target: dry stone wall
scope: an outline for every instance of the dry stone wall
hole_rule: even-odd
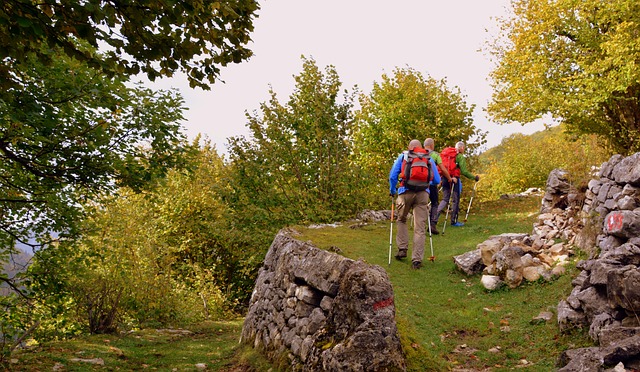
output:
[[[573,253],[571,246],[581,228],[575,223],[580,220],[577,217],[582,205],[577,203],[579,199],[576,190],[572,188],[567,179],[567,172],[557,169],[550,173],[547,182],[540,212],[531,234],[508,233],[492,236],[477,246],[475,250],[454,257],[454,262],[459,269],[468,275],[482,274],[481,282],[486,289],[493,290],[506,285],[511,288],[517,287],[525,281],[552,280],[565,272],[564,265]]]
[[[618,370],[640,370],[640,364],[640,152],[628,157],[616,155],[602,165],[598,177],[589,183],[583,210],[585,226],[592,228],[584,230],[584,235],[596,236],[596,239],[584,239],[584,241],[594,241],[597,246],[590,259],[579,262],[576,266],[582,271],[572,283],[573,289],[570,295],[558,305],[558,323],[562,331],[577,327],[587,327],[591,337],[598,346],[566,351],[560,359],[561,371],[598,371],[614,367]]]
[[[303,371],[402,371],[407,369],[396,326],[393,289],[384,269],[319,249],[308,243],[297,240],[291,236],[292,232],[282,230],[275,238],[265,258],[263,266],[260,270],[242,331],[241,341],[251,345],[275,362],[286,361],[288,370]]]

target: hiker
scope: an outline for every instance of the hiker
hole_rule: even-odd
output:
[[[399,248],[395,258],[401,260],[407,257],[409,238],[407,222],[407,217],[412,208],[414,212],[414,226],[412,260],[412,270],[421,268],[424,255],[425,241],[425,225],[428,215],[429,187],[432,183],[437,184],[441,181],[434,162],[429,156],[427,151],[422,148],[419,140],[414,139],[409,142],[408,150],[400,154],[394,163],[389,175],[390,194],[393,198],[398,193],[396,201],[397,213],[397,230],[396,243]],[[398,181],[401,183],[397,189]]]
[[[465,157],[463,154],[465,150],[465,146],[463,142],[456,142],[455,149],[450,147],[442,150],[440,154],[443,162],[447,168],[452,179],[452,183],[445,179],[442,181],[443,198],[438,207],[436,221],[441,213],[448,205],[451,198],[452,200],[451,226],[458,227],[464,226],[464,223],[458,221],[459,206],[462,183],[460,176],[462,175],[477,182],[480,179],[478,175],[474,175],[468,171]],[[454,156],[449,156],[450,152]]]
[[[429,153],[430,157],[434,160],[442,179],[446,179],[450,185],[453,181],[447,169],[442,162],[442,160],[439,153],[435,151],[435,141],[431,138],[424,139],[424,147]],[[437,235],[439,232],[436,227],[438,219],[438,207],[439,201],[438,188],[438,184],[431,184],[429,191],[429,196],[431,204],[429,217],[430,223],[431,233]]]

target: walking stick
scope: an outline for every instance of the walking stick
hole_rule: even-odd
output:
[[[448,218],[449,210],[450,212],[451,200],[452,196],[453,198],[452,192],[454,184],[452,181],[450,188],[450,192],[449,199],[447,203],[447,210],[445,219],[443,224],[443,228],[442,235],[444,235],[445,234],[446,224]],[[460,182],[459,179],[458,182]]]
[[[433,248],[432,236],[431,221],[430,214],[428,217],[427,223],[429,227],[429,236],[431,252],[431,255],[429,259],[432,262],[434,262],[435,258]]]
[[[464,222],[467,222],[467,220],[472,202],[476,192],[476,187],[478,182],[477,180],[474,184],[472,195],[470,199],[470,201],[467,210],[466,215],[464,219]]]
[[[389,249],[388,264],[390,267],[391,262],[392,242],[393,221],[394,217],[394,202],[393,195],[391,196],[392,200],[392,203],[390,225],[390,230]]]

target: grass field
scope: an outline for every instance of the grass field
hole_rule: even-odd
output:
[[[456,269],[452,257],[473,249],[489,236],[509,232],[530,233],[540,205],[539,198],[522,198],[475,205],[465,227],[447,227],[444,235],[432,236],[435,261],[425,261],[421,270],[410,270],[411,260],[389,262],[389,221],[353,228],[347,222],[338,227],[326,227],[321,229],[295,228],[302,234],[298,239],[311,241],[320,248],[338,247],[345,256],[381,266],[387,271],[394,287],[397,323],[410,371],[505,371],[509,370],[554,371],[557,357],[565,349],[591,345],[585,331],[577,330],[570,334],[560,334],[554,320],[546,323],[531,322],[542,311],[555,311],[557,303],[571,292],[571,280],[578,272],[573,266],[568,267],[567,274],[552,282],[527,283],[516,289],[503,289],[493,292],[486,291],[480,283],[480,276],[468,277]],[[109,370],[136,370],[191,371],[206,366],[206,370],[229,371],[276,371],[258,355],[238,343],[242,320],[225,322],[209,322],[188,328],[194,333],[149,330],[116,336],[96,335],[75,340],[48,343],[15,354],[8,370],[25,371],[51,371],[57,363],[64,371]],[[73,359],[101,358],[105,365],[95,365]],[[428,238],[425,257],[431,256]]]

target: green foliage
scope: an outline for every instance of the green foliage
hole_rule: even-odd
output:
[[[92,333],[110,333],[119,328],[191,323],[205,319],[218,319],[240,310],[247,303],[257,268],[256,250],[240,242],[231,241],[226,233],[229,227],[222,195],[230,190],[225,179],[226,169],[221,158],[214,149],[205,146],[197,157],[192,160],[191,171],[173,170],[168,173],[166,180],[145,193],[135,193],[127,189],[121,189],[118,197],[107,198],[92,211],[83,226],[85,233],[80,241],[63,242],[38,254],[29,272],[35,280],[31,288],[35,293],[56,294],[57,298],[49,300],[49,314],[42,315],[50,323],[55,317],[55,313],[64,313],[68,320]],[[52,337],[47,323],[41,326],[38,335],[43,338]],[[58,329],[59,336],[66,336],[64,330]],[[74,305],[61,309],[67,302]]]
[[[459,140],[468,142],[467,147],[470,151],[485,142],[486,133],[479,131],[472,123],[473,105],[468,106],[458,87],[448,88],[445,80],[437,81],[430,77],[425,78],[421,73],[410,68],[395,70],[393,76],[382,75],[382,82],[375,82],[371,94],[360,96],[360,111],[356,114],[357,124],[354,136],[354,162],[366,171],[364,181],[373,199],[382,207],[381,201],[388,195],[388,177],[390,168],[400,152],[406,149],[410,139],[418,139],[422,142],[426,137],[435,138],[437,148],[452,146]]]
[[[554,169],[559,168],[567,170],[572,183],[578,188],[585,186],[592,177],[592,167],[600,165],[608,159],[609,155],[606,150],[602,148],[594,135],[576,138],[563,132],[563,126],[558,126],[530,135],[514,134],[502,140],[501,144],[495,148],[480,156],[484,178],[490,181],[482,185],[482,199],[495,199],[504,194],[519,193],[533,187],[544,189],[549,173]]]
[[[123,2],[103,0],[34,2],[30,0],[3,0],[0,8],[0,83],[2,93],[14,84],[14,62],[19,63],[32,53],[44,64],[48,65],[57,59],[57,54],[41,46],[48,45],[52,48],[63,50],[66,55],[74,58],[99,71],[112,75],[117,74],[135,75],[143,71],[152,81],[161,76],[170,76],[179,71],[184,72],[192,87],[206,88],[218,78],[220,67],[248,59],[253,54],[245,46],[250,40],[250,35],[259,5],[257,1],[245,0],[230,2],[191,0],[185,2],[144,0],[132,2]],[[108,51],[103,55],[97,54],[85,45]]]
[[[626,155],[640,150],[640,70],[636,67],[640,60],[640,3],[634,0],[616,0],[604,2],[597,0],[576,1],[570,0],[546,1],[512,0],[513,16],[501,20],[502,34],[491,48],[499,66],[491,73],[495,90],[488,112],[496,119],[502,122],[530,122],[547,114],[565,123],[569,132],[577,134],[596,134],[616,152]]]
[[[233,169],[232,175],[236,194],[231,203],[239,211],[245,208],[254,210],[249,213],[243,212],[239,219],[249,218],[261,225],[281,226],[302,221],[334,221],[353,216],[362,208],[361,187],[357,169],[349,163],[349,156],[352,151],[351,134],[353,123],[352,115],[353,95],[345,91],[341,101],[340,96],[341,83],[334,66],[328,66],[324,73],[318,68],[314,60],[303,58],[303,72],[295,77],[296,87],[286,104],[281,104],[272,90],[270,102],[261,103],[261,112],[248,115],[248,126],[252,137],[238,137],[231,139],[229,147]],[[258,216],[259,222],[248,214]]]
[[[25,55],[20,61],[12,61],[13,84],[4,91],[0,103],[0,207],[2,218],[0,225],[0,262],[4,263],[17,241],[31,246],[48,266],[36,266],[50,282],[38,282],[30,275],[21,274],[11,277],[0,273],[0,281],[10,283],[15,293],[4,305],[8,316],[0,318],[0,327],[11,332],[2,332],[3,338],[21,337],[34,327],[34,332],[74,334],[79,328],[62,315],[74,309],[75,304],[65,297],[65,279],[75,272],[71,266],[59,266],[75,256],[66,252],[59,258],[54,254],[62,248],[53,247],[49,253],[48,246],[57,240],[68,241],[80,233],[79,224],[86,211],[83,206],[94,201],[103,193],[110,193],[119,185],[140,189],[153,180],[163,175],[167,167],[181,163],[184,150],[179,122],[182,118],[183,100],[175,91],[155,91],[126,85],[126,80],[119,76],[108,78],[74,59],[68,57],[56,47],[46,51],[55,57],[46,67],[34,54]],[[70,270],[57,275],[51,274],[64,267]]]
[[[0,207],[3,217],[0,227],[0,250],[10,249],[15,239],[27,243],[30,237],[40,237],[54,231],[66,235],[73,235],[75,222],[81,215],[79,204],[92,198],[97,193],[110,190],[117,183],[139,188],[146,182],[160,175],[166,167],[178,161],[183,137],[179,122],[182,118],[183,100],[175,91],[152,91],[142,88],[129,88],[121,78],[107,78],[61,54],[56,54],[56,59],[47,67],[31,55],[20,64],[19,87],[9,89],[10,96],[0,101],[0,190]]]

